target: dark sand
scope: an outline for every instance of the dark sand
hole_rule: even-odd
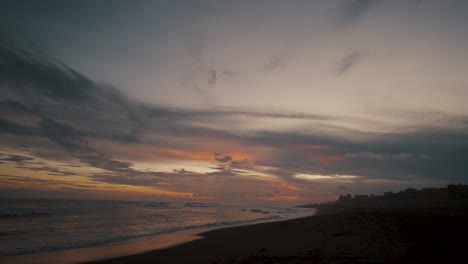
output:
[[[95,263],[207,263],[316,263],[468,263],[468,211],[466,207],[448,208],[433,208],[429,207],[419,208],[362,208],[356,209],[327,207],[320,207],[320,215],[298,219],[214,230],[201,234],[205,238],[168,248],[135,255],[100,261]]]

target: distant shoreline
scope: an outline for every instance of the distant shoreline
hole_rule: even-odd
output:
[[[201,233],[203,238],[164,249],[139,254],[92,262],[102,264],[127,263],[215,263],[219,264],[236,263],[251,264],[258,263],[403,263],[466,263],[468,253],[465,248],[465,241],[468,236],[468,211],[466,206],[455,207],[444,210],[440,208],[391,208],[373,208],[346,210],[323,206],[319,215],[289,220],[218,229]]]
[[[99,264],[152,263],[187,263],[228,264],[239,263],[248,264],[271,263],[446,263],[466,263],[468,253],[465,248],[468,231],[468,207],[465,201],[440,201],[432,204],[407,203],[402,206],[376,206],[372,204],[332,203],[317,205],[319,211],[316,215],[293,219],[226,227],[180,232],[157,237],[153,240],[106,247],[87,248],[68,251],[39,254],[39,258],[24,255],[24,262],[0,260],[5,264],[18,263],[93,263]],[[50,260],[55,253],[55,261]],[[112,251],[114,255],[105,254]]]
[[[272,218],[269,220],[264,220],[256,222],[249,222],[234,224],[223,226],[209,226],[157,235],[152,238],[133,241],[128,241],[112,245],[105,245],[64,250],[12,256],[0,256],[0,263],[5,264],[28,264],[51,263],[60,264],[83,263],[112,259],[124,256],[130,256],[142,254],[171,247],[192,241],[202,239],[201,234],[211,231],[220,229],[233,228],[250,225],[253,225],[288,220]]]

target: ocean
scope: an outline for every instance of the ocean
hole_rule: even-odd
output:
[[[210,203],[186,203],[182,204],[174,203],[152,202],[80,200],[36,199],[0,199],[0,256],[12,256],[108,245],[133,242],[153,238],[159,235],[189,230],[222,227],[296,218],[314,214],[314,209],[290,207],[244,206],[225,205]]]

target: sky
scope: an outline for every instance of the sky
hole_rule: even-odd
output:
[[[0,197],[81,198],[194,202],[296,204],[332,200],[345,193],[378,194],[385,191],[438,186],[454,183],[468,183],[468,48],[468,1],[409,0],[401,1],[362,0],[308,1],[122,1],[118,0],[64,1],[0,0]]]

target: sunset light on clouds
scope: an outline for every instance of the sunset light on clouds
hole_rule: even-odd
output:
[[[232,203],[280,203],[295,204],[336,199],[340,194],[351,192],[373,193],[427,185],[440,186],[453,182],[467,183],[468,155],[468,36],[466,30],[468,2],[462,1],[360,1],[338,1],[325,1],[111,1],[38,1],[29,4],[35,8],[26,8],[22,1],[3,1],[0,10],[0,195],[6,197],[39,197],[127,199],[185,202],[190,201]]]

